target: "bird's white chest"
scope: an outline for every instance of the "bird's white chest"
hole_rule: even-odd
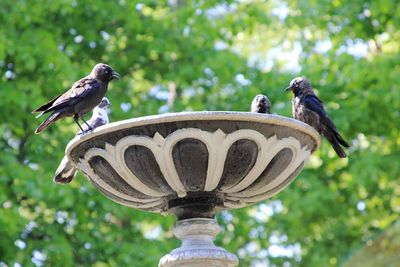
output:
[[[292,106],[294,107],[299,105],[300,103],[300,98],[298,97],[294,97],[292,100]]]
[[[294,97],[292,100],[292,114],[294,118],[299,120],[304,121],[304,108],[305,108],[301,103],[301,99],[298,97]]]
[[[108,124],[109,122],[107,111],[103,109],[98,109],[95,115],[96,117],[97,118],[101,120],[101,121],[105,123],[103,124]]]
[[[101,108],[96,107],[93,111],[93,114],[91,118],[87,123],[93,127],[97,127],[101,125],[104,125],[109,123],[109,120],[108,115],[106,110]]]

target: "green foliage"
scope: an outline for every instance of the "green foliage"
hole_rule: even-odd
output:
[[[294,76],[305,75],[310,79],[339,129],[352,145],[348,159],[340,160],[325,141],[295,182],[273,199],[256,206],[222,213],[218,218],[224,229],[218,238],[217,243],[238,254],[242,266],[269,262],[271,266],[335,266],[343,263],[373,236],[393,223],[400,213],[400,164],[400,101],[399,10],[397,1],[264,1],[122,1],[69,0],[17,1],[5,0],[0,2],[0,104],[0,237],[0,266],[18,263],[25,266],[44,264],[48,266],[155,266],[160,257],[179,245],[170,231],[174,218],[132,210],[112,202],[96,191],[80,174],[70,186],[55,185],[50,178],[63,155],[65,146],[77,129],[71,119],[59,122],[37,137],[32,132],[39,123],[29,111],[66,90],[71,83],[89,72],[96,62],[106,62],[123,75],[122,80],[111,83],[108,96],[113,103],[111,121],[172,111],[201,110],[228,110],[247,111],[254,95],[261,92],[270,96],[275,114],[291,116],[290,96],[282,91]],[[121,106],[133,106],[125,112]]]
[[[397,266],[400,260],[400,254],[399,256],[400,246],[400,224],[396,222],[396,224],[392,226],[385,230],[385,232],[370,240],[368,240],[366,246],[361,249],[343,266],[345,267],[354,267],[363,266],[367,267],[380,266]]]

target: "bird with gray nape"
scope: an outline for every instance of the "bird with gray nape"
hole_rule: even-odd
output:
[[[107,64],[99,63],[93,69],[89,75],[74,83],[68,91],[58,96],[52,100],[36,109],[32,112],[42,112],[35,118],[37,118],[47,113],[52,112],[50,116],[43,122],[42,122],[35,131],[36,135],[46,129],[49,125],[62,118],[67,117],[72,117],[81,130],[83,130],[79,123],[79,118],[88,126],[87,122],[82,118],[86,113],[90,112],[93,108],[99,104],[107,91],[109,81],[117,79],[121,76],[116,72]]]
[[[251,105],[251,112],[260,113],[265,113],[269,114],[272,112],[270,111],[271,105],[270,101],[267,96],[260,94],[259,94],[254,97],[254,98]]]
[[[328,140],[337,154],[341,158],[345,158],[346,154],[341,146],[348,148],[350,147],[349,145],[340,134],[332,121],[331,121],[326,112],[322,101],[316,96],[309,81],[304,77],[295,77],[290,83],[290,84],[286,89],[286,91],[293,91],[294,96],[292,100],[292,107],[293,117],[310,125]]]
[[[77,133],[77,135],[82,135],[86,133],[92,129],[94,129],[98,127],[109,123],[109,120],[107,110],[111,104],[109,100],[104,97],[98,106],[93,109],[93,113],[87,125],[86,124],[82,125],[83,131],[82,130]],[[65,155],[55,173],[53,180],[55,183],[59,183],[64,184],[70,183],[75,176],[77,172],[77,168],[71,163],[66,155]]]

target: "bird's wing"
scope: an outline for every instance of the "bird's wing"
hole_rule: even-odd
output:
[[[49,112],[49,111],[57,109],[67,105],[73,105],[78,102],[88,94],[93,91],[98,89],[100,86],[99,82],[95,79],[88,77],[86,77],[74,83],[71,89],[70,89],[56,99],[55,100],[50,107],[47,108],[45,112]]]
[[[106,121],[101,118],[97,118],[92,124],[89,124],[93,127],[91,128],[96,128],[98,127],[106,124]]]
[[[32,111],[32,113],[37,112],[45,111],[52,106],[55,101],[61,96],[63,95],[61,94],[59,95],[45,104],[39,107]]]
[[[318,114],[321,123],[325,125],[329,128],[335,131],[337,131],[335,126],[333,123],[329,118],[324,108],[323,103],[317,96],[313,95],[306,95],[303,100],[306,107],[317,114]]]

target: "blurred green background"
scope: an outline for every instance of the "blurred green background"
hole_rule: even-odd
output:
[[[40,135],[33,134],[35,128],[42,120],[29,113],[36,107],[68,89],[73,82],[87,74],[98,61],[108,63],[123,76],[121,80],[112,82],[107,95],[112,102],[111,121],[168,112],[212,110],[248,111],[252,98],[259,93],[267,94],[273,103],[273,113],[291,117],[291,95],[282,91],[293,77],[301,75],[308,77],[342,134],[352,145],[348,159],[340,160],[326,141],[311,158],[306,168],[286,190],[268,201],[248,208],[224,212],[217,217],[223,229],[216,242],[239,256],[241,266],[373,266],[399,266],[400,230],[396,223],[400,212],[400,25],[400,5],[395,0],[369,1],[285,1],[281,0],[265,1],[250,0],[234,1],[155,1],[1,0],[0,5],[0,266],[156,266],[160,257],[179,245],[170,232],[175,218],[134,210],[115,204],[96,191],[81,174],[68,186],[53,184],[52,176],[64,153],[65,146],[78,130],[72,119],[61,120]],[[386,260],[378,262],[355,260],[355,257]]]

